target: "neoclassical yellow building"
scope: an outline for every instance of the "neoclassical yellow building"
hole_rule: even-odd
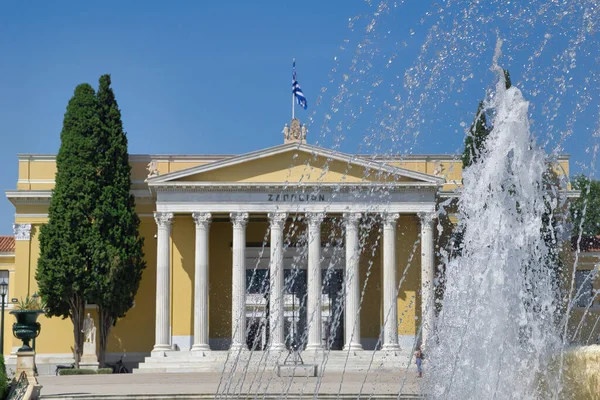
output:
[[[271,354],[285,354],[292,341],[306,343],[304,358],[321,350],[350,350],[346,353],[361,358],[362,349],[383,349],[382,353],[398,355],[410,349],[418,333],[425,341],[432,328],[437,232],[434,213],[441,199],[451,197],[461,181],[461,159],[450,155],[411,155],[399,157],[351,155],[306,144],[298,121],[294,119],[283,144],[241,155],[131,155],[132,183],[147,263],[133,309],[112,329],[108,347],[108,361],[125,355],[127,364],[139,364],[139,371],[198,371],[213,368],[226,360],[227,350],[271,350]],[[36,293],[35,269],[39,251],[39,226],[45,223],[56,170],[55,155],[21,154],[17,188],[5,193],[15,207],[14,266],[7,268],[10,300]],[[37,362],[40,373],[53,373],[53,365],[72,362],[73,327],[69,320],[41,318],[42,331],[36,342]],[[20,342],[11,335],[12,317],[6,316],[4,350],[9,365]],[[564,172],[568,174],[568,156],[559,159]],[[95,305],[87,305],[94,318]]]

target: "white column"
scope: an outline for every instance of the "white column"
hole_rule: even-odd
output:
[[[284,333],[284,292],[283,247],[283,228],[287,217],[287,213],[269,213],[268,216],[270,220],[270,233],[271,237],[270,246],[270,285],[269,308],[270,314],[269,318],[270,332],[270,340],[269,349],[276,351],[285,350]]]
[[[157,270],[156,293],[156,312],[155,335],[155,345],[152,352],[158,352],[164,355],[164,351],[171,350],[170,323],[170,233],[173,213],[155,212],[154,215],[158,228],[157,237]]]
[[[306,215],[308,222],[308,263],[307,270],[308,294],[307,298],[308,324],[308,340],[306,350],[311,351],[322,350],[322,306],[321,301],[322,287],[321,262],[321,224],[324,217],[324,213],[307,213]]]
[[[359,270],[359,256],[358,225],[361,215],[360,213],[344,213],[345,227],[346,266],[344,279],[345,285],[345,307],[344,311],[345,317],[345,325],[344,329],[345,335],[345,339],[344,350],[362,350],[362,346],[360,342],[360,322],[359,307],[360,303]]]
[[[211,214],[194,212],[192,216],[195,222],[196,229],[195,248],[194,309],[194,343],[192,347],[192,351],[198,351],[202,352],[210,350],[208,332],[208,316],[209,280],[209,231],[211,220]]]
[[[434,280],[435,276],[434,263],[434,240],[433,236],[434,220],[435,214],[431,213],[419,213],[419,217],[421,221],[421,307],[422,320],[421,341],[425,346],[434,329],[434,318],[435,314],[434,307]]]
[[[382,349],[388,351],[394,351],[400,349],[398,342],[397,315],[397,287],[396,256],[396,227],[399,214],[395,213],[388,213],[383,215],[383,299],[384,321],[384,337]]]
[[[247,348],[245,339],[246,323],[245,309],[246,297],[246,281],[245,276],[246,272],[245,261],[246,235],[246,227],[248,220],[248,213],[231,213],[230,215],[233,225],[233,261],[232,284],[232,339],[231,350],[239,351]]]

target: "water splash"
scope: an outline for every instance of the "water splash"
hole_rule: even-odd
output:
[[[446,399],[487,398],[516,399],[538,399],[539,372],[547,370],[548,363],[560,343],[556,321],[556,308],[554,284],[554,270],[547,265],[549,251],[541,235],[544,228],[543,216],[548,211],[544,176],[548,167],[546,155],[530,134],[527,103],[518,87],[505,88],[504,73],[498,62],[502,41],[498,41],[492,69],[498,77],[495,93],[486,106],[494,110],[493,128],[481,158],[464,172],[464,185],[459,202],[459,228],[464,234],[462,254],[448,263],[446,277],[446,289],[434,343],[428,343],[431,363],[431,373],[427,383],[433,398]]]

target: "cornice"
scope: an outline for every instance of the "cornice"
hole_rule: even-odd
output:
[[[12,252],[0,252],[0,257],[13,257],[15,256],[15,252],[14,251]]]
[[[14,205],[49,205],[51,197],[52,190],[7,190],[5,193],[9,201]],[[152,194],[147,190],[139,190],[131,190],[131,193],[136,197],[136,203],[141,204],[153,203],[154,202]]]
[[[239,154],[129,154],[129,160],[133,162],[149,162],[153,160],[160,162],[211,162],[239,156]],[[399,154],[385,155],[363,154],[359,154],[355,157],[365,160],[373,160],[381,162],[420,161],[460,161],[461,154]],[[41,162],[56,161],[56,154],[38,154],[22,153],[17,155],[20,161],[36,161]],[[571,159],[570,154],[557,155],[557,160],[564,161]]]
[[[238,156],[240,154],[129,154],[130,161],[139,162],[148,162],[152,160],[176,162],[210,162]],[[367,160],[372,160],[389,162],[400,161],[456,161],[460,160],[461,155],[457,154],[401,154],[385,155],[363,154],[358,154],[356,157]],[[20,161],[56,161],[56,154],[38,154],[22,153],[17,155]],[[571,154],[563,154],[556,157],[562,161],[571,159]]]
[[[409,183],[405,182],[387,183],[346,183],[342,184],[334,183],[301,184],[279,183],[232,183],[210,182],[168,182],[164,183],[156,183],[150,184],[150,188],[156,192],[237,192],[241,191],[248,192],[264,192],[268,190],[280,191],[281,193],[303,191],[307,193],[317,192],[315,191],[330,193],[342,192],[344,193],[359,190],[384,190],[390,192],[421,191],[429,192],[438,190],[439,185],[432,183],[413,182]]]
[[[581,195],[581,191],[579,190],[560,190],[559,193],[564,196],[568,199],[576,199],[580,197]],[[459,191],[455,190],[443,190],[439,192],[439,197],[442,198],[458,198],[461,196],[460,195]]]

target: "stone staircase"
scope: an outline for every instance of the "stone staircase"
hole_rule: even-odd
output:
[[[225,374],[245,371],[254,373],[263,371],[274,370],[278,364],[283,364],[288,355],[287,351],[283,352],[244,351],[240,352],[216,351],[201,352],[179,351],[167,351],[146,358],[133,373],[183,373],[216,372]],[[370,373],[390,372],[399,371],[406,368],[409,362],[410,353],[406,351],[391,352],[366,350],[349,352],[342,350],[316,353],[312,352],[302,352],[301,356],[305,364],[318,366],[318,373],[325,371],[340,372],[344,371],[365,372],[370,369]],[[291,354],[287,363],[291,363],[292,358]]]

